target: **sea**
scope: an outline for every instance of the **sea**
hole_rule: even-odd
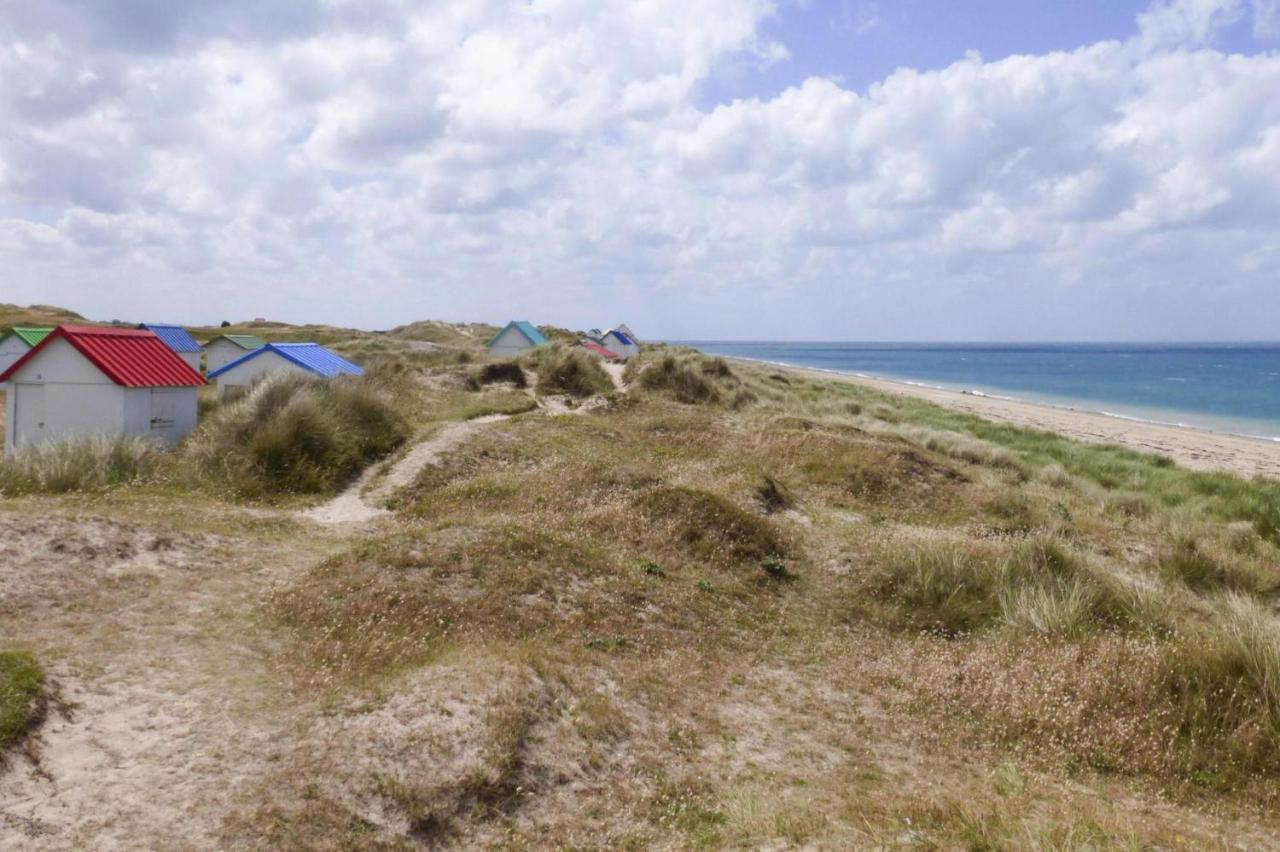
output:
[[[1039,403],[1141,421],[1182,426],[1280,441],[1280,344],[1132,344],[1080,343],[1076,344],[882,343],[724,341],[679,341],[707,353],[909,383],[988,396]]]

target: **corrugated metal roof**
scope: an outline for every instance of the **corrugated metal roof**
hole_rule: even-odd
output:
[[[53,331],[53,327],[27,327],[15,326],[10,329],[9,334],[16,336],[23,341],[30,347],[38,345],[47,335]],[[8,337],[7,333],[4,337]]]
[[[538,330],[534,325],[527,321],[513,321],[504,327],[488,342],[487,346],[492,346],[494,342],[500,338],[507,330],[514,327],[534,346],[540,346],[546,343],[546,339]]]
[[[611,329],[605,336],[606,338],[611,335],[615,337],[625,345],[634,345],[633,341],[623,332],[616,329]]]
[[[85,326],[58,326],[0,376],[0,381],[5,381],[24,364],[36,356],[56,339],[63,338],[116,384],[126,387],[174,387],[197,386],[205,384],[203,377],[186,363],[156,335],[148,330]]]
[[[618,359],[620,356],[601,345],[592,341],[584,341],[580,344],[588,350],[608,359]]]
[[[331,378],[340,374],[363,375],[362,368],[316,343],[269,343],[209,373],[208,377],[212,379],[239,365],[270,351],[274,352],[309,371],[326,378]]]
[[[137,328],[151,331],[175,352],[184,353],[201,352],[200,345],[185,328],[175,325],[142,323]]]
[[[206,348],[219,340],[225,339],[245,350],[250,351],[261,347],[265,345],[265,341],[258,337],[253,335],[241,334],[221,334],[207,341],[203,346]]]

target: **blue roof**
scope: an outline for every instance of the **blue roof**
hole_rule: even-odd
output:
[[[490,346],[504,334],[509,329],[513,327],[522,333],[529,341],[532,345],[537,346],[543,345],[547,342],[545,338],[534,325],[526,321],[512,321],[495,335],[489,342]]]
[[[207,374],[209,379],[213,379],[221,374],[266,352],[271,351],[307,370],[325,378],[331,378],[340,374],[363,375],[362,368],[316,343],[269,343]]]
[[[625,345],[634,345],[633,341],[624,333],[615,329],[611,329],[609,333],[613,335]]]
[[[172,350],[179,353],[190,353],[202,351],[200,344],[195,340],[185,328],[175,325],[142,323],[137,327],[148,330],[158,337]]]

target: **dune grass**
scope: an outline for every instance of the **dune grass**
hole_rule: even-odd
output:
[[[369,380],[341,378],[329,381],[282,375],[260,383],[240,399],[222,406],[202,424],[186,444],[185,461],[202,485],[228,488],[241,497],[255,498],[277,494],[323,494],[335,492],[358,473],[366,464],[393,451],[409,437],[411,427],[398,409],[393,394]]]
[[[155,443],[144,438],[96,436],[23,448],[18,453],[0,458],[0,495],[9,497],[38,493],[52,494],[96,491],[144,480],[159,468],[165,454]]]
[[[22,736],[38,715],[41,691],[44,683],[44,673],[32,655],[24,651],[2,650],[0,654],[0,749],[13,744]]]
[[[612,392],[614,388],[612,381],[602,367],[597,357],[580,348],[566,345],[553,345],[535,350],[530,357],[538,374],[536,389],[539,394],[565,394],[578,399]]]

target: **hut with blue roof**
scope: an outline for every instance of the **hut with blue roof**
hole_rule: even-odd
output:
[[[640,345],[628,332],[618,328],[613,328],[606,332],[600,340],[600,344],[620,357],[626,359],[640,354]]]
[[[197,372],[202,372],[201,361],[203,350],[201,346],[185,328],[176,325],[166,324],[143,323],[138,325],[139,329],[150,331],[158,337],[168,348],[177,353],[180,358]]]
[[[255,382],[272,375],[301,375],[331,379],[340,375],[363,375],[362,368],[317,343],[268,343],[208,373],[208,380],[216,380],[218,396],[245,390]]]
[[[495,357],[512,357],[529,350],[546,344],[547,340],[532,324],[526,321],[512,321],[495,335],[487,344],[487,349],[490,356]]]

